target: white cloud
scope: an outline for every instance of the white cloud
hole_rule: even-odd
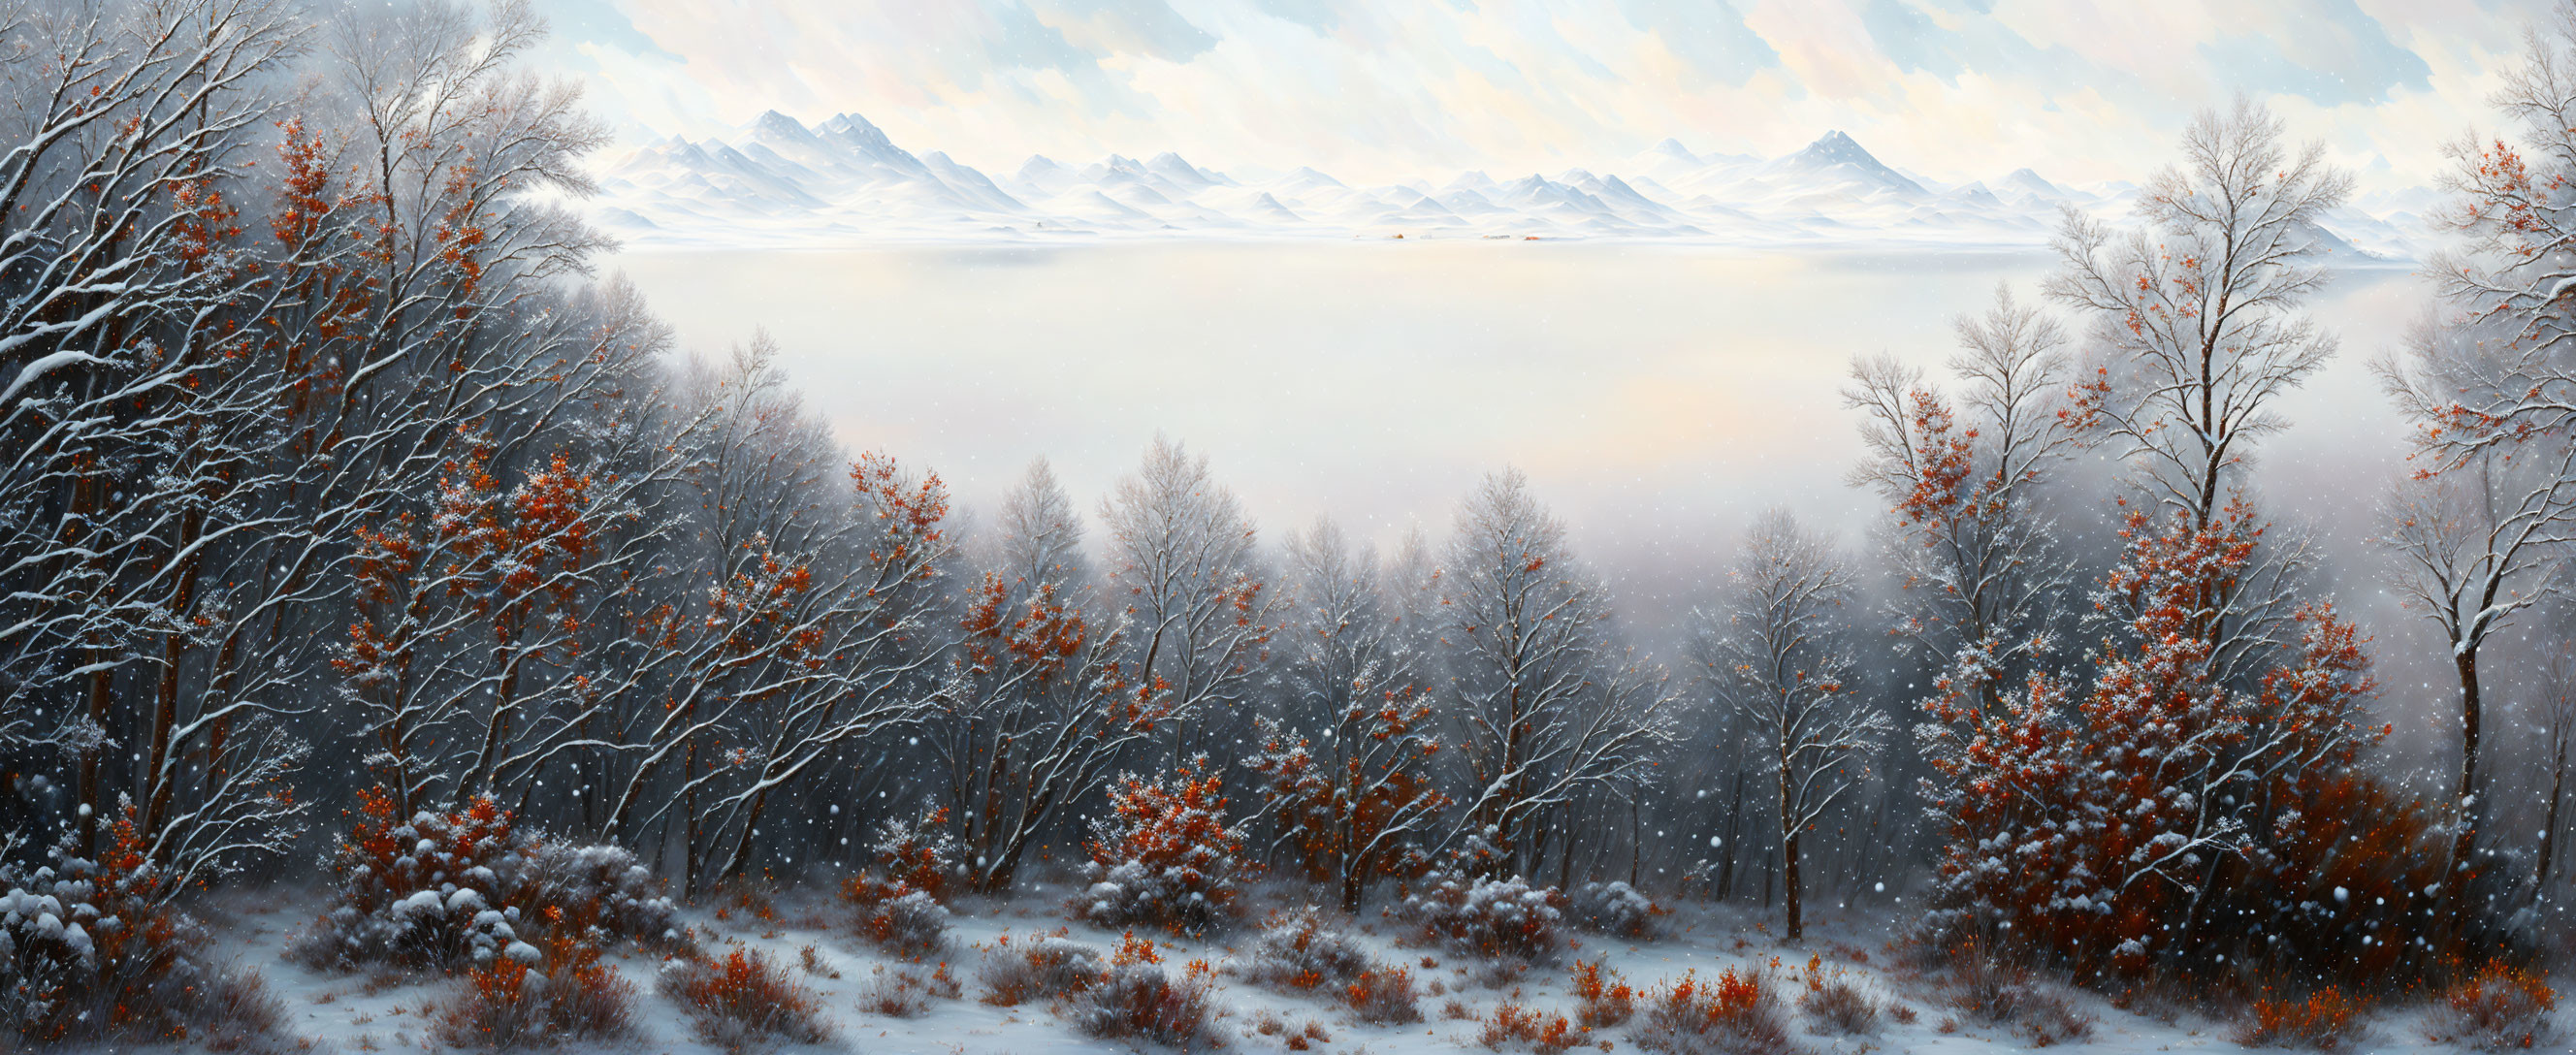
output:
[[[989,168],[1010,168],[1031,151],[1077,159],[1173,149],[1215,166],[1312,164],[1359,179],[1383,180],[1471,166],[1518,172],[1615,161],[1669,135],[1695,148],[1778,153],[1839,127],[1898,164],[1946,178],[1993,178],[1999,163],[2032,164],[2069,180],[2136,178],[2163,160],[2188,113],[2242,91],[2273,102],[2294,126],[2379,183],[2422,182],[2439,166],[2435,146],[2485,119],[2484,100],[2541,0],[2500,0],[2472,10],[2447,0],[2178,0],[2154,5],[2061,3],[2056,0],[1442,0],[1404,4],[1341,0],[553,0],[565,64],[591,78],[598,107],[633,133],[716,134],[773,108],[810,120],[845,111],[864,114],[903,143]]]

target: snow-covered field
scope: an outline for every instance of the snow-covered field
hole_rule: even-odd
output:
[[[1887,940],[1893,917],[1883,908],[1818,913],[1804,942],[1790,946],[1773,937],[1759,908],[1676,905],[1653,940],[1631,941],[1586,934],[1555,965],[1536,965],[1498,989],[1478,980],[1482,963],[1446,948],[1396,940],[1407,931],[1374,907],[1344,922],[1379,961],[1413,970],[1424,1021],[1399,1027],[1362,1024],[1323,986],[1305,993],[1254,985],[1239,973],[1261,909],[1291,907],[1273,891],[1255,898],[1257,918],[1210,940],[1158,939],[1167,964],[1202,958],[1219,969],[1213,1034],[1228,1050],[1349,1052],[1486,1051],[1481,1024],[1508,1001],[1548,1017],[1575,1014],[1571,969],[1578,959],[1599,962],[1645,992],[1683,976],[1765,972],[1785,992],[1799,991],[1812,955],[1824,976],[1849,981],[1888,1012],[1878,1032],[1826,1036],[1810,1014],[1791,1011],[1797,1043],[1810,1052],[1996,1053],[2031,1050],[2035,1042],[2015,1028],[1961,1021],[1940,978],[1902,967]],[[703,949],[720,956],[734,948],[757,949],[788,968],[823,1012],[833,1036],[820,1050],[884,1053],[1039,1053],[1162,1050],[1156,1044],[1087,1039],[1066,1020],[1064,1006],[1039,1000],[1004,1008],[982,1001],[974,967],[997,944],[1064,929],[1071,940],[1114,949],[1121,935],[1067,920],[1057,903],[1060,886],[1006,901],[966,900],[957,905],[947,969],[963,986],[958,998],[932,1000],[917,1017],[891,1017],[862,1006],[863,996],[890,971],[924,968],[884,954],[852,932],[848,908],[820,894],[780,894],[767,918],[729,904],[692,906],[683,913]],[[205,906],[221,957],[260,970],[286,1005],[287,1028],[295,1045],[332,1053],[439,1049],[425,1018],[463,983],[448,978],[320,971],[286,960],[279,951],[322,902],[319,893],[278,889],[232,894]],[[2095,994],[2051,986],[2092,1023],[2090,1038],[2049,1046],[2052,1051],[2111,1053],[2244,1050],[2229,1039],[2236,1024],[2180,1010],[2166,1020],[2121,1010]],[[637,987],[634,1037],[576,1049],[670,1053],[720,1050],[697,1040],[677,1006],[652,991],[660,958],[632,950],[611,961]],[[2379,1011],[2361,1051],[2455,1051],[2426,1039],[2421,1008]],[[1581,1037],[1599,1050],[1639,1050],[1627,1028],[1608,1028]],[[1499,1050],[1528,1051],[1529,1045],[1507,1042]]]

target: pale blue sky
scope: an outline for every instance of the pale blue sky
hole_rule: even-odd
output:
[[[868,116],[904,145],[1003,170],[1035,151],[1073,160],[1174,150],[1213,167],[1313,165],[1353,179],[1382,180],[1476,168],[1513,172],[1615,163],[1669,135],[1696,150],[1777,154],[1840,127],[1890,161],[1943,179],[1992,178],[2025,163],[2065,180],[2135,179],[2166,158],[2189,112],[2241,90],[2272,103],[2303,137],[2320,138],[2372,188],[2421,184],[2439,168],[2439,145],[2491,119],[2483,105],[2527,24],[2548,12],[2541,0],[2196,0],[2103,4],[2006,0],[790,0],[537,0],[558,30],[545,58],[592,81],[592,104],[628,133],[720,134],[772,107],[811,122],[845,110]]]

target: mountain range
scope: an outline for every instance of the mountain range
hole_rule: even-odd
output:
[[[989,175],[938,152],[915,155],[858,114],[841,114],[813,127],[771,110],[729,141],[664,137],[605,165],[591,209],[595,219],[632,244],[643,246],[812,246],[896,241],[1027,240],[1126,237],[1427,237],[1671,239],[1768,246],[1911,245],[2026,247],[2045,244],[2063,209],[2125,214],[2138,192],[2129,184],[2070,187],[2022,167],[1993,180],[1946,184],[1891,167],[1839,130],[1779,158],[1694,152],[1670,138],[1602,173],[1581,168],[1511,177],[1470,170],[1438,184],[1425,180],[1357,187],[1308,166],[1258,179],[1201,167],[1171,152],[1140,161],[1117,154],[1079,165],[1034,154],[1008,174]],[[2363,261],[2415,256],[2421,201],[2401,195],[2331,212],[2316,233],[2332,255]]]

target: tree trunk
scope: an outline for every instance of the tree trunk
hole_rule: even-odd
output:
[[[2566,730],[2552,730],[2558,734],[2555,738],[2551,785],[2546,805],[2539,849],[2535,892],[2546,899],[2558,848],[2557,840],[2566,779],[2568,735]]]
[[[1803,933],[1800,868],[1800,836],[1795,830],[1786,833],[1783,858],[1783,886],[1785,901],[1786,925],[1785,938],[1793,942],[1802,939]]]
[[[2454,657],[2459,680],[2462,728],[2462,754],[2455,800],[2458,813],[2458,825],[2447,888],[2464,896],[2470,865],[2486,805],[2479,797],[2479,772],[2482,718],[2480,684],[2476,651],[2474,647],[2459,650]]]
[[[1782,871],[1786,913],[1786,937],[1794,941],[1802,936],[1799,866],[1800,845],[1791,796],[1791,772],[1788,753],[1788,734],[1785,728],[1780,737],[1781,754],[1778,772],[1778,794],[1779,820],[1782,842]]]

